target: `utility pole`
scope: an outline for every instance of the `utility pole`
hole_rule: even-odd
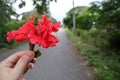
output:
[[[75,16],[74,5],[74,0],[73,1],[73,29],[75,30],[76,29],[76,25]]]

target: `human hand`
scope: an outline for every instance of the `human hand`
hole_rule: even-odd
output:
[[[32,61],[35,62],[35,60],[33,60],[34,56],[34,52],[32,51],[21,51],[19,52],[18,52],[12,55],[0,63],[0,80],[19,80],[24,79],[21,77],[23,77],[26,71],[27,69],[28,71],[28,69],[33,67],[33,63],[29,63]]]

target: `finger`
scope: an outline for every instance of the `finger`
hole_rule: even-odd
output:
[[[31,59],[33,60],[28,64],[28,69],[33,69],[34,65],[36,62],[36,58]]]
[[[14,69],[16,76],[18,76],[24,74],[25,70],[26,70],[28,65],[30,62],[34,57],[34,53],[32,52],[28,53],[27,53],[20,57],[20,58],[16,64],[14,68]]]
[[[34,65],[33,63],[29,63],[28,65],[28,69],[33,69]]]
[[[17,62],[21,56],[27,53],[32,53],[34,52],[30,51],[26,50],[28,51],[23,51],[17,52],[9,57],[1,63],[5,64],[4,65],[4,66],[13,68],[14,66]]]
[[[18,80],[25,80],[24,75]]]
[[[34,59],[30,62],[34,64],[36,63],[36,58],[32,58]]]

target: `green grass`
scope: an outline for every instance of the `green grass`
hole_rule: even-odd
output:
[[[78,50],[79,50],[80,54],[82,54],[87,61],[89,62],[90,66],[94,66],[95,68],[95,72],[98,79],[99,80],[119,80],[120,78],[120,67],[119,60],[120,60],[119,56],[116,55],[112,50],[108,51],[106,47],[106,50],[102,50],[102,48],[105,46],[103,45],[99,45],[104,43],[102,42],[106,42],[103,44],[108,44],[104,39],[100,38],[98,38],[98,42],[97,40],[95,45],[94,42],[95,44],[94,37],[90,37],[92,36],[89,34],[90,33],[85,31],[85,34],[84,32],[78,36],[77,36],[70,30],[66,29],[67,34],[68,38],[72,41]],[[102,41],[99,41],[100,40]]]

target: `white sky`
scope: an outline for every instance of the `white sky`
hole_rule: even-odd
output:
[[[57,0],[57,2],[51,2],[50,5],[50,10],[51,14],[56,20],[61,21],[62,21],[62,20],[66,15],[66,14],[73,6],[73,0]],[[25,7],[21,9],[18,8],[18,3],[20,3],[20,0],[16,0],[18,1],[13,5],[15,8],[17,13],[20,14],[23,12],[31,11],[34,7],[33,8],[32,1],[30,0],[26,0],[26,7]],[[103,1],[101,0],[74,0],[74,4],[75,8],[77,6],[89,6],[89,3],[95,1]]]

